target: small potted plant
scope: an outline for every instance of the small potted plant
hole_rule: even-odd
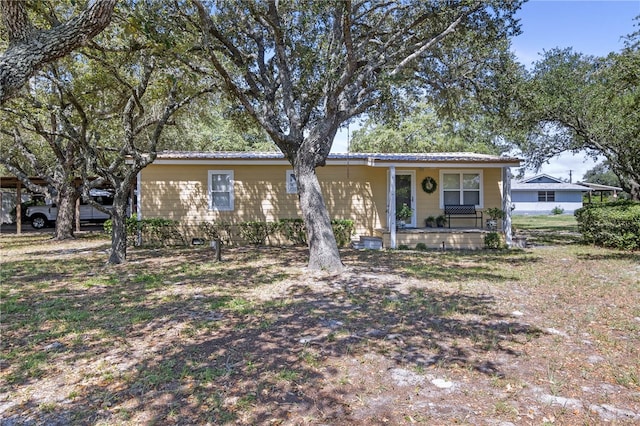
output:
[[[447,219],[446,215],[442,214],[440,215],[435,218],[437,227],[441,228],[445,226],[447,223]]]
[[[433,228],[436,223],[436,219],[434,216],[430,216],[425,219],[425,226],[428,228]]]
[[[504,211],[499,208],[494,207],[484,210],[489,217],[486,222],[487,224],[487,229],[494,231],[497,230],[497,221],[504,218]]]
[[[400,228],[404,228],[407,220],[410,220],[413,214],[413,210],[405,203],[404,202],[402,206],[396,213],[396,218],[398,222]]]

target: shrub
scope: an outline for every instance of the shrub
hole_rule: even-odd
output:
[[[174,220],[159,218],[150,218],[139,221],[141,237],[142,242],[147,245],[156,246],[186,245],[185,240],[180,230],[179,222]]]
[[[158,246],[185,245],[185,239],[180,230],[179,222],[174,220],[159,218],[151,218],[138,221],[135,214],[126,219],[127,245],[134,245],[137,239],[138,231],[140,231],[141,240],[145,245]],[[110,234],[113,228],[113,224],[111,219],[104,222],[103,229]]]
[[[578,227],[584,242],[606,247],[628,250],[640,250],[640,203],[627,200],[610,203],[588,205],[575,211],[575,215],[578,222]]]
[[[251,221],[247,222],[243,222],[239,224],[241,238],[251,244],[259,246],[260,245],[265,245],[267,240],[278,228],[278,223],[258,221]]]
[[[558,206],[556,206],[551,210],[551,214],[554,215],[561,215],[564,213],[564,209]]]
[[[501,208],[491,207],[493,208],[488,208],[484,210],[489,218],[493,220],[496,220],[503,219],[505,215],[503,210]]]
[[[417,243],[415,249],[421,251],[426,251],[427,249],[427,247],[425,243],[419,242],[421,243]]]
[[[127,246],[134,246],[137,240],[138,223],[137,216],[138,215],[134,214],[126,219],[126,242]],[[103,224],[103,228],[105,233],[112,235],[113,225],[112,219],[107,219]]]
[[[489,249],[498,249],[502,247],[502,241],[499,233],[495,232],[489,232],[484,238],[485,247]]]
[[[212,222],[200,222],[199,228],[200,232],[210,241],[216,240],[220,240],[223,245],[228,246],[233,246],[233,240],[232,227],[230,223],[222,220],[217,220]]]
[[[307,245],[307,234],[305,225],[303,219],[299,218],[292,218],[290,219],[281,219],[279,222],[279,229],[285,237],[295,245]],[[350,243],[354,230],[355,225],[353,220],[345,219],[335,219],[331,221],[332,229],[338,246],[343,247]]]
[[[307,245],[307,237],[305,225],[303,219],[299,218],[294,218],[292,219],[281,219],[279,222],[280,226],[278,227],[286,239],[290,241],[295,245]]]
[[[343,247],[350,243],[352,235],[354,231],[354,221],[347,219],[333,219],[331,223],[333,231],[338,247]]]

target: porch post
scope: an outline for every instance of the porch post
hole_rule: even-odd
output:
[[[21,236],[22,232],[22,182],[18,179],[16,187],[16,234]]]
[[[509,167],[504,167],[502,175],[503,183],[503,203],[502,208],[505,213],[503,220],[503,229],[505,236],[505,240],[507,247],[511,247],[513,243],[512,236],[512,230],[511,226],[512,222],[512,215],[511,188],[511,180],[512,176]]]
[[[390,235],[390,248],[395,249],[397,245],[396,238],[396,185],[395,166],[389,166],[389,172],[388,211],[388,216],[387,221],[389,225]]]
[[[138,246],[142,245],[141,223],[142,217],[141,196],[142,192],[141,190],[142,184],[141,171],[139,171],[137,175],[136,182],[136,213],[137,224],[136,243]]]
[[[75,232],[80,232],[80,209],[81,201],[79,196],[76,200],[75,207]]]

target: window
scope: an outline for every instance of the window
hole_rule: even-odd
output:
[[[477,171],[465,171],[457,172],[451,171],[441,172],[440,178],[441,184],[441,198],[443,206],[447,204],[457,205],[468,204],[482,207],[482,194],[481,190],[482,176],[481,172]]]
[[[287,169],[285,178],[286,180],[286,192],[289,194],[297,194],[298,192],[297,183],[295,174],[293,170],[288,170]]]
[[[541,202],[551,202],[555,201],[555,192],[553,191],[539,191],[538,194],[538,201]]]
[[[208,172],[209,194],[209,205],[210,209],[220,211],[230,211],[234,210],[234,180],[233,171],[229,170],[213,170]]]

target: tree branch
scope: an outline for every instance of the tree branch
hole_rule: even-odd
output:
[[[24,3],[19,0],[2,0],[0,4],[3,22],[9,33],[9,47],[0,57],[0,104],[4,103],[18,91],[36,71],[46,64],[66,55],[78,47],[84,45],[92,38],[108,26],[117,0],[96,0],[85,10],[79,15],[60,25],[47,30],[37,30],[32,27],[27,15]]]

